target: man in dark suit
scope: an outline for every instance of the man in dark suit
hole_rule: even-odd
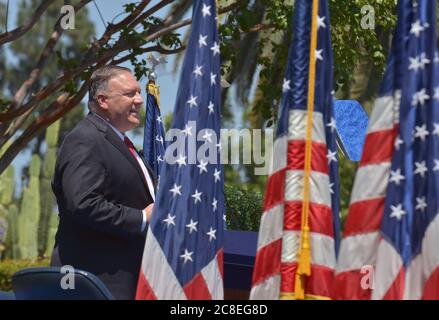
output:
[[[92,76],[89,92],[89,106],[90,112],[66,137],[59,151],[52,186],[58,204],[60,220],[51,265],[56,266],[70,265],[76,268],[91,272],[99,277],[117,299],[134,299],[141,262],[147,227],[151,215],[155,184],[152,172],[140,157],[125,133],[140,124],[139,113],[143,101],[139,84],[129,69],[113,66],[106,66],[95,71]]]

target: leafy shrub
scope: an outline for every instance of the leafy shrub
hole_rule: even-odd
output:
[[[0,291],[12,291],[12,276],[18,271],[25,268],[38,267],[43,267],[49,265],[49,259],[42,259],[37,261],[23,260],[4,260],[0,261]]]
[[[263,208],[263,195],[259,192],[253,192],[239,187],[226,185],[225,188],[226,208],[227,226],[228,230],[259,231],[259,226]]]

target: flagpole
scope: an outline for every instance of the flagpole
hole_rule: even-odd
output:
[[[309,214],[311,163],[312,139],[313,114],[314,108],[315,84],[316,62],[315,56],[317,45],[317,21],[319,0],[313,0],[312,11],[312,20],[311,33],[310,50],[309,73],[308,85],[307,114],[306,140],[305,149],[304,180],[304,189],[302,207],[301,232],[301,240],[298,255],[298,263],[295,282],[295,299],[305,299],[305,293],[306,277],[311,276],[311,246],[310,241]]]
[[[147,163],[156,176],[158,183],[160,175],[159,173],[160,164],[163,160],[162,158],[164,154],[164,129],[162,123],[160,112],[160,86],[156,83],[157,79],[156,67],[167,62],[165,58],[161,56],[156,58],[151,54],[146,58],[151,65],[151,68],[148,73],[148,81],[145,86],[146,92],[146,107],[144,131],[143,155]]]

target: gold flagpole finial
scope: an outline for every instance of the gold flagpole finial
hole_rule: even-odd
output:
[[[149,70],[148,79],[149,79],[148,83],[146,87],[147,92],[155,97],[157,104],[158,108],[160,105],[160,96],[159,87],[156,83],[157,77],[157,75],[155,71],[158,65],[167,63],[167,59],[163,56],[155,57],[151,54],[147,57],[147,61],[152,65],[150,72]]]

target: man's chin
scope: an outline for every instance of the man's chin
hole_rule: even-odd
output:
[[[139,126],[140,124],[140,119],[133,117],[132,116],[129,120],[129,125],[130,129],[128,130],[131,130]]]

